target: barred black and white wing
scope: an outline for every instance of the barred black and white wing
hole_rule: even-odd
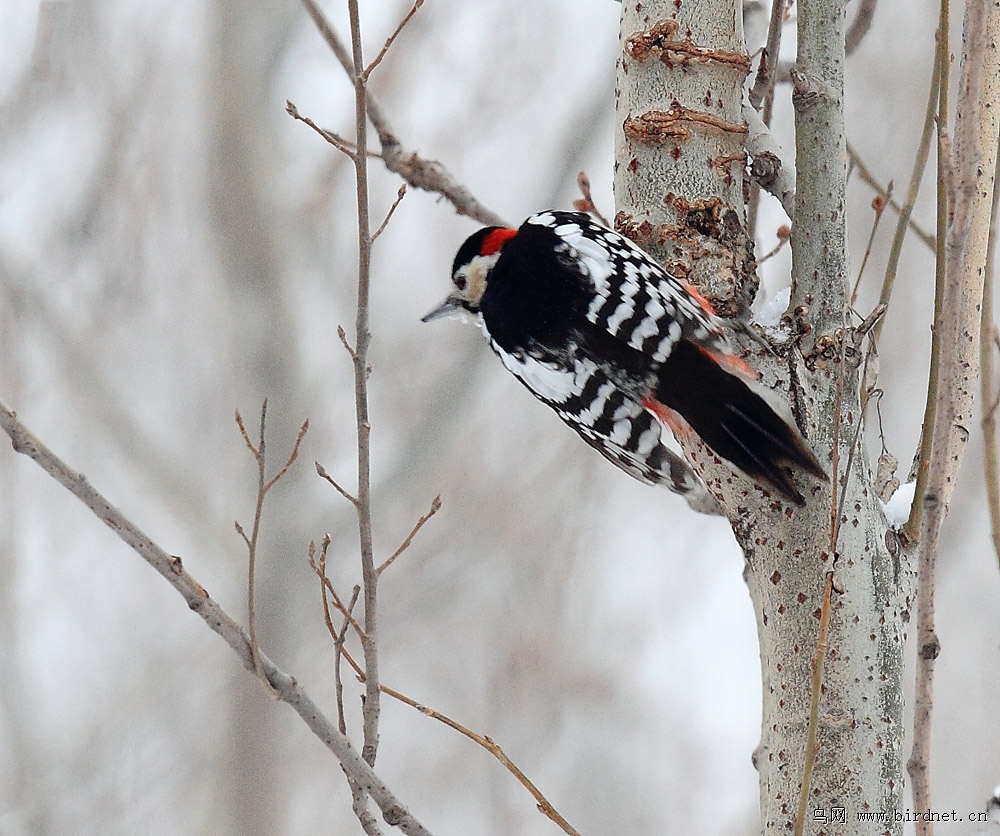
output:
[[[732,348],[719,321],[708,304],[691,285],[671,275],[626,237],[593,222],[583,213],[553,212],[536,213],[525,223],[549,228],[559,240],[557,251],[568,268],[585,272],[590,284],[590,297],[586,312],[586,319],[652,361],[663,363],[680,339],[693,341],[712,353],[731,354]]]
[[[661,443],[661,423],[640,402],[633,399],[592,360],[582,356],[559,356],[542,352],[542,358],[526,353],[512,355],[490,338],[491,346],[507,368],[540,400],[546,404],[588,444],[616,466],[641,482],[663,486],[683,497],[693,509],[705,513],[721,513],[719,506],[702,481],[684,459]]]

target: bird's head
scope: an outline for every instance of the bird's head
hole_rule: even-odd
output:
[[[486,290],[490,274],[499,259],[505,244],[518,233],[516,229],[494,226],[481,229],[469,237],[460,248],[453,263],[452,274],[453,291],[443,303],[423,317],[421,321],[426,322],[458,312],[466,311],[474,314],[479,312],[480,302]]]

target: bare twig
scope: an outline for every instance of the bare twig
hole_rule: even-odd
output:
[[[181,558],[169,555],[117,509],[80,474],[72,470],[27,429],[7,407],[0,403],[0,426],[11,439],[14,450],[31,458],[56,481],[84,503],[94,514],[165,579],[184,599],[188,606],[234,650],[248,670],[254,671],[255,666],[248,635],[183,567]],[[430,832],[415,818],[357,752],[349,741],[327,718],[295,678],[282,671],[262,652],[259,657],[261,668],[280,699],[290,705],[308,727],[339,760],[347,773],[361,785],[382,811],[386,821],[409,836],[430,836]]]
[[[303,423],[298,432],[294,444],[293,449],[288,459],[281,469],[268,481],[264,488],[265,493],[269,491],[286,473],[297,458],[300,445],[305,434],[308,430],[309,426],[309,422],[307,418]]]
[[[346,499],[356,507],[358,503],[357,499],[347,491],[333,479],[319,462],[313,462],[318,475],[329,483]]]
[[[845,40],[845,55],[849,56],[855,51],[869,31],[871,26],[877,0],[862,0],[859,4],[853,20],[846,33]]]
[[[900,211],[888,260],[879,299],[881,303],[888,304],[893,289],[906,232],[911,223],[912,214],[926,167],[933,135],[939,95],[941,50],[936,49],[929,95],[925,111],[925,119],[903,207]],[[881,333],[882,323],[878,323],[873,337],[877,343]]]
[[[416,535],[422,527],[441,507],[441,500],[440,496],[436,496],[432,502],[429,511],[420,517],[410,532],[395,552],[380,565],[376,571],[378,576],[400,556],[409,546]]]
[[[830,614],[832,607],[833,571],[827,571],[824,578],[824,588],[816,653],[812,661],[812,676],[809,720],[806,733],[805,752],[805,761],[793,836],[802,836],[804,831],[811,779],[816,759],[816,735],[818,723],[819,706],[822,690],[823,668],[827,649]]]
[[[924,503],[919,500],[925,489],[931,455],[932,434],[938,402],[938,385],[940,380],[941,320],[946,274],[946,244],[950,213],[949,190],[946,184],[947,172],[950,167],[950,145],[947,141],[947,133],[950,63],[950,48],[947,28],[941,30],[941,24],[948,22],[949,0],[941,0],[941,18],[937,35],[937,50],[939,57],[935,62],[939,71],[938,94],[935,123],[937,135],[936,224],[935,253],[935,288],[932,338],[929,364],[928,385],[923,424],[916,464],[915,495],[907,522],[902,529],[903,540],[915,541],[920,532]]]
[[[368,366],[368,350],[371,339],[369,324],[372,237],[370,227],[367,157],[358,153],[354,158],[357,189],[358,254],[358,283],[354,354],[355,398],[357,429],[358,485],[356,506],[360,541],[366,639],[364,645],[366,676],[366,696],[363,709],[363,758],[373,766],[377,755],[380,706],[377,636],[377,590],[378,576],[375,570],[371,506],[370,446],[371,426],[369,418],[367,383],[370,370]],[[352,58],[355,94],[355,118],[356,144],[358,148],[367,148],[367,102],[358,0],[348,0],[352,47]]]
[[[352,623],[356,625],[351,614],[360,594],[361,589],[360,585],[355,585],[339,633],[334,626],[330,612],[328,592],[333,589],[326,574],[326,562],[328,550],[331,541],[329,535],[324,535],[318,566],[314,562],[315,545],[310,542],[309,563],[316,570],[321,582],[321,596],[325,623],[334,641],[334,667],[338,725],[341,734],[346,735],[346,722],[344,708],[341,668],[343,646],[348,628]],[[367,805],[367,795],[362,786],[347,773],[347,777],[352,796],[352,808],[366,834],[370,836],[379,836],[380,830]]]
[[[255,447],[251,440],[239,411],[235,412],[235,419],[244,441],[254,457],[258,467],[258,485],[252,533],[249,539],[238,520],[235,524],[236,530],[246,544],[248,551],[248,622],[251,652],[256,673],[263,686],[275,697],[274,691],[264,674],[260,661],[259,647],[256,634],[255,601],[255,573],[256,553],[264,496],[264,476],[265,432],[267,398],[262,403],[259,444]]]
[[[848,155],[851,163],[861,180],[880,196],[887,201],[888,205],[898,214],[902,215],[904,208],[892,198],[887,189],[877,180],[853,146],[848,144]],[[909,229],[933,252],[936,248],[936,237],[925,230],[910,215],[906,222]]]
[[[929,455],[918,476],[916,505],[922,509],[906,523],[910,535],[919,531],[917,594],[917,666],[915,678],[913,744],[907,767],[911,780],[914,810],[925,813],[932,805],[929,771],[934,670],[940,646],[935,627],[935,571],[941,531],[967,441],[979,368],[979,333],[984,276],[993,194],[1000,122],[994,105],[1000,93],[1000,63],[995,46],[1000,39],[1000,6],[970,2],[966,9],[953,145],[939,142],[939,190],[948,192],[948,205],[939,197],[938,225],[947,236],[943,251],[943,279],[940,283],[933,334],[939,353],[929,389],[942,393],[931,416],[925,414],[925,436],[930,438]],[[942,0],[939,27],[942,71],[938,115],[940,137],[946,136],[948,0]],[[933,836],[932,822],[916,821],[917,836]],[[948,186],[941,180],[946,171],[952,172],[953,184]]]
[[[788,217],[794,220],[795,206],[795,190],[794,167],[772,134],[765,120],[749,102],[744,100],[742,107],[742,112],[747,125],[747,135],[745,141],[746,151],[751,157],[750,175],[752,182],[777,198]]]
[[[406,193],[406,184],[404,183],[398,188],[397,196],[390,207],[383,221],[373,234],[372,239],[373,243],[382,233],[388,224],[396,210]]]
[[[239,522],[234,523],[236,530],[246,544],[248,551],[248,624],[255,669],[259,679],[272,695],[276,697],[260,665],[256,627],[255,586],[257,549],[264,499],[273,486],[284,476],[296,459],[301,442],[310,425],[307,419],[303,424],[297,435],[292,452],[285,464],[270,480],[265,481],[265,462],[266,458],[265,437],[267,402],[266,397],[262,404],[258,445],[254,445],[250,438],[240,412],[236,410],[235,419],[243,439],[254,458],[258,469],[257,493],[252,531],[249,538]]]
[[[329,535],[324,535],[318,566],[314,560],[315,546],[310,542],[309,563],[320,579],[321,597],[325,624],[334,642],[334,669],[338,724],[341,733],[346,735],[346,721],[344,709],[341,663],[343,656],[343,646],[348,628],[353,624],[357,628],[352,612],[361,592],[359,584],[354,586],[351,598],[347,606],[342,626],[339,632],[334,626],[330,610],[329,594],[339,601],[326,574],[326,562],[328,550],[331,541]],[[379,836],[380,830],[367,805],[367,796],[360,784],[349,775],[347,777],[352,796],[352,809],[359,821],[364,832],[370,836]]]
[[[402,693],[383,684],[379,687],[383,694],[403,703],[457,731],[485,749],[505,767],[533,797],[539,810],[560,827],[569,836],[580,836],[577,830],[572,827],[525,774],[506,754],[492,738],[479,734],[446,715],[416,701]],[[343,656],[354,670],[360,681],[364,682],[364,671],[344,647]]]
[[[260,450],[253,443],[250,438],[240,412],[236,409],[235,416],[235,420],[245,443],[256,460],[260,456]],[[262,412],[266,412],[266,407],[267,399],[263,399]]]
[[[1000,201],[1000,155],[999,153],[995,169],[993,207],[991,216],[984,285],[980,342],[981,381],[980,398],[984,406],[984,413],[981,423],[984,440],[984,469],[991,534],[995,555],[1000,565],[1000,444],[998,444],[996,412],[1000,397],[996,390],[995,367],[995,345],[997,334],[993,313],[993,294],[995,271],[995,252]]]
[[[259,645],[256,630],[255,589],[255,572],[258,540],[263,504],[266,493],[264,478],[265,474],[265,431],[267,399],[262,404],[260,426],[259,444],[254,453],[258,469],[258,484],[252,532],[248,545],[247,597],[248,601],[248,622],[251,650],[258,678],[274,699],[276,696],[264,673],[261,663]],[[236,419],[244,438],[252,449],[240,415],[237,410]],[[246,535],[238,528],[239,532],[246,542]]]
[[[466,186],[457,181],[441,162],[424,158],[414,152],[403,148],[390,123],[387,116],[374,96],[366,89],[365,93],[368,115],[379,136],[382,159],[387,169],[399,175],[413,187],[440,194],[451,203],[458,213],[475,219],[486,225],[505,226],[509,225],[497,214],[480,203]],[[315,0],[301,0],[322,36],[349,77],[353,79],[358,77],[352,55],[330,24]]]
[[[342,601],[325,572],[325,568],[321,568],[315,561],[313,551],[309,553],[308,561],[309,565],[317,575],[330,597],[330,601],[338,612],[350,621],[351,625],[363,643],[366,637],[364,630],[354,618],[350,610]],[[323,541],[324,549],[329,547],[329,535],[325,535]],[[323,550],[321,557],[326,554]]]
[[[603,226],[610,228],[612,226],[604,215],[599,210],[593,200],[589,178],[585,171],[580,171],[577,177],[577,183],[581,192],[582,198],[574,201],[574,207],[581,212],[586,212],[593,215]]]
[[[762,104],[765,100],[765,96],[773,96],[782,33],[787,7],[787,0],[772,0],[772,4],[766,44],[761,55],[757,73],[752,87],[748,95],[749,102],[756,110],[760,110]]]
[[[343,702],[343,690],[340,672],[340,651],[342,644],[341,638],[352,621],[350,613],[356,603],[361,588],[356,585],[348,609],[348,614],[344,616],[343,632],[339,634],[333,624],[328,594],[332,586],[326,574],[326,565],[328,549],[331,543],[331,537],[327,533],[321,542],[321,548],[318,563],[316,559],[316,546],[314,541],[309,542],[307,562],[320,579],[321,599],[325,625],[334,640],[335,650],[335,690],[337,705],[338,726],[340,733],[346,735],[347,731]]]
[[[343,697],[343,687],[341,671],[341,663],[343,652],[343,648],[348,628],[353,621],[352,614],[353,609],[359,597],[361,589],[360,585],[354,585],[347,609],[347,613],[344,618],[340,632],[334,635],[334,642],[335,654],[334,658],[335,684],[339,724],[346,730],[346,722],[344,718]],[[324,611],[328,618],[328,606]],[[324,587],[324,600],[325,598],[325,585]]]
[[[939,78],[936,126],[937,130],[937,241],[935,265],[935,301],[928,389],[920,447],[914,499],[908,521],[903,529],[903,537],[911,540],[919,537],[917,573],[917,638],[918,646],[914,693],[913,741],[907,765],[914,809],[930,808],[930,739],[934,667],[940,647],[934,626],[934,585],[936,545],[939,528],[936,524],[943,509],[940,493],[927,498],[928,479],[938,480],[941,458],[948,441],[939,447],[936,456],[933,448],[935,436],[945,431],[940,423],[938,394],[942,371],[941,350],[947,259],[946,245],[950,207],[945,183],[946,159],[949,155],[944,139],[947,131],[950,66],[949,27],[950,7],[949,0],[941,0],[937,47]],[[954,409],[953,400],[947,396],[946,402],[950,411]],[[932,832],[917,830],[924,836],[931,836]]]
[[[352,795],[352,809],[358,819],[364,833],[368,836],[381,836],[381,831],[375,818],[368,806],[367,794],[362,786],[348,776],[348,781]]]
[[[366,83],[371,73],[378,65],[382,61],[392,44],[412,17],[423,4],[424,0],[415,0],[414,4],[398,25],[394,32],[388,38],[377,56],[368,66],[362,74],[363,79]]]
[[[345,658],[360,681],[366,683],[365,672],[344,645],[348,628],[353,628],[365,644],[364,632],[351,614],[360,592],[360,586],[355,586],[349,603],[344,607],[326,574],[326,558],[330,540],[328,534],[323,540],[318,563],[315,558],[315,545],[310,543],[308,562],[320,580],[325,625],[334,643],[335,655],[334,659],[339,728],[342,734],[346,734],[346,723],[344,719],[340,661]],[[411,706],[425,715],[445,724],[477,743],[493,755],[531,794],[541,811],[571,836],[580,836],[577,832],[552,805],[523,772],[491,738],[479,734],[449,717],[416,701],[381,682],[378,689],[383,694]],[[433,500],[429,513],[421,517],[397,551],[379,567],[379,574],[404,551],[422,526],[440,507],[440,496]],[[331,602],[344,618],[340,631],[334,626],[330,609]]]
[[[783,224],[776,229],[776,235],[778,242],[774,248],[766,253],[756,260],[756,266],[758,267],[770,259],[776,256],[788,242],[790,237],[790,226]]]
[[[357,363],[357,354],[354,348],[348,343],[346,333],[342,326],[338,325],[337,328],[337,333],[340,340],[346,351],[347,351],[353,362]]]
[[[872,225],[866,247],[852,293],[850,302],[852,306],[854,305],[867,262],[872,251],[874,239],[883,214],[887,200],[877,195],[872,202],[872,207],[875,212]],[[892,184],[890,181],[887,191],[891,198],[892,190]]]
[[[747,210],[747,226],[751,239],[755,239],[760,199],[760,188],[764,188],[777,196],[790,219],[794,217],[794,168],[784,163],[784,156],[769,131],[772,115],[781,37],[789,0],[773,0],[766,43],[761,55],[755,82],[744,103],[743,112],[748,125],[747,148],[753,159],[751,170],[752,184]],[[784,180],[772,190],[767,181],[775,182],[778,176]]]
[[[353,160],[358,148],[334,132],[321,127],[309,117],[301,115],[296,106],[290,100],[286,100],[286,111],[294,119],[302,122],[311,128],[328,142]],[[378,157],[378,153],[367,151],[368,155]]]

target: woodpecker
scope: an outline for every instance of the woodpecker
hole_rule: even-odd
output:
[[[694,432],[716,454],[765,488],[770,487],[798,505],[805,504],[790,470],[803,470],[825,480],[826,474],[797,428],[787,404],[759,382],[757,373],[736,354],[710,304],[690,285],[666,271],[629,239],[592,221],[587,214],[551,210],[532,215],[518,229],[490,226],[473,233],[459,249],[452,268],[453,292],[422,320],[426,322],[453,313],[475,314],[487,340],[506,368],[589,444],[617,466],[641,482],[664,485],[705,511],[707,490],[686,461],[661,443],[661,427],[666,424],[678,438]]]

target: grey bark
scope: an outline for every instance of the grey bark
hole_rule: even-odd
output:
[[[817,727],[817,752],[803,833],[850,834],[902,832],[890,814],[899,808],[902,785],[902,652],[911,576],[893,556],[901,553],[878,504],[861,435],[860,348],[846,324],[845,146],[843,120],[844,5],[806,0],[798,4],[799,48],[795,94],[797,149],[796,225],[792,232],[797,338],[773,355],[757,350],[748,358],[790,404],[818,456],[831,472],[830,484],[803,483],[808,505],[792,509],[728,469],[701,446],[686,449],[727,513],[746,558],[745,575],[757,617],[762,669],[763,709],[761,741],[754,758],[760,777],[761,833],[790,834],[798,816],[824,579],[832,571],[835,589]],[[748,64],[736,2],[720,0],[692,5],[666,2],[623,5],[617,104],[616,223],[676,271],[686,274],[726,317],[743,311],[756,290],[742,196],[742,159],[720,176],[717,161],[742,150],[741,95]],[[860,823],[858,813],[887,813],[889,822]],[[839,541],[832,545],[833,518],[839,519]],[[638,50],[652,35],[660,34],[652,49]],[[634,126],[663,126],[641,133]]]

